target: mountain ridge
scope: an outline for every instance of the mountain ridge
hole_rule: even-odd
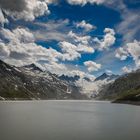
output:
[[[61,80],[53,74],[49,73],[51,72],[43,71],[38,68],[33,64],[23,67],[18,67],[12,66],[2,61],[0,61],[0,84],[1,82],[0,89],[0,96],[2,100],[2,98],[9,99],[13,99],[13,100],[17,98],[20,99],[31,99],[29,100],[36,99],[80,99],[85,98],[79,91],[79,89],[75,87],[72,87],[67,83]],[[68,88],[71,88],[71,93],[68,94]],[[76,91],[76,95],[75,93]]]
[[[120,75],[111,74],[103,73],[103,74],[99,76],[94,80],[96,81],[103,80],[107,79],[109,81],[110,80],[114,80],[118,78],[119,76]]]
[[[128,102],[128,103],[136,101],[135,102],[135,103],[140,101],[140,71],[138,68],[138,70],[125,74],[116,79],[113,83],[110,83],[104,86],[101,91],[100,90],[99,97],[97,98],[101,99],[108,100],[114,100],[112,101],[117,103],[122,102]]]

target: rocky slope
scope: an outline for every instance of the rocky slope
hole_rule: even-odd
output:
[[[128,74],[126,74],[116,79],[114,82],[104,86],[102,90],[100,91],[99,96],[100,99],[105,99],[114,100],[114,102],[121,102],[125,101],[132,102],[130,101],[139,102],[140,100],[140,70],[138,70],[133,72],[132,72]]]
[[[0,61],[0,99],[14,99],[12,100],[19,99],[80,99],[84,98],[79,91],[79,89],[75,87],[75,88],[70,86],[68,83],[61,80],[58,77],[51,73],[46,71],[43,71],[38,67],[34,64],[18,68],[7,64],[2,61]]]

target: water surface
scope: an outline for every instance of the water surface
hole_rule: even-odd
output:
[[[15,102],[0,102],[0,140],[140,140],[140,107],[138,106],[117,104],[112,104],[108,102],[79,101],[19,101]]]

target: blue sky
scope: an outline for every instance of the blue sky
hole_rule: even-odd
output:
[[[139,68],[140,49],[140,4],[139,0],[95,0],[94,2],[91,0],[80,1],[72,0],[56,0],[40,1],[41,5],[37,5],[38,0],[28,0],[32,3],[25,4],[25,8],[18,9],[14,8],[20,6],[20,2],[11,9],[10,4],[8,6],[0,1],[1,13],[0,11],[1,31],[0,35],[1,39],[1,44],[0,51],[1,59],[11,64],[19,65],[23,65],[31,63],[36,63],[55,73],[61,74],[63,73],[68,74],[72,71],[79,71],[91,75],[98,76],[104,72],[111,71],[116,74],[120,74],[132,71],[134,69]],[[30,46],[41,46],[41,51],[39,54],[39,47],[37,52],[34,50],[31,54],[27,51]],[[15,48],[9,48],[12,44],[16,44],[17,49],[15,52]],[[7,39],[7,34],[11,34],[15,34],[14,38],[9,37]],[[29,9],[27,8],[29,4],[35,9]],[[31,38],[30,37],[35,39],[31,42],[26,38]],[[21,38],[22,31],[25,36]],[[23,3],[27,0],[19,0]],[[30,32],[30,34],[24,32],[24,30]],[[23,49],[25,44],[28,48]],[[20,58],[18,54],[25,57]],[[4,40],[8,39],[8,43]],[[55,54],[52,53],[56,50]],[[44,52],[42,48],[45,48]],[[32,58],[28,58],[32,55]],[[12,56],[16,54],[13,58]]]

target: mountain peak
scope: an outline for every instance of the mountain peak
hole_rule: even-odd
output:
[[[68,81],[69,82],[74,82],[80,79],[81,78],[77,75],[73,76],[70,76],[62,74],[63,75],[59,76],[59,79]]]
[[[27,69],[38,71],[42,72],[44,71],[35,64],[33,62],[32,64],[23,66],[25,68],[29,68]]]
[[[103,73],[103,74],[95,79],[95,81],[101,80],[105,80],[105,79],[109,80],[113,80],[119,77],[117,76],[119,75],[117,75],[110,73]]]

